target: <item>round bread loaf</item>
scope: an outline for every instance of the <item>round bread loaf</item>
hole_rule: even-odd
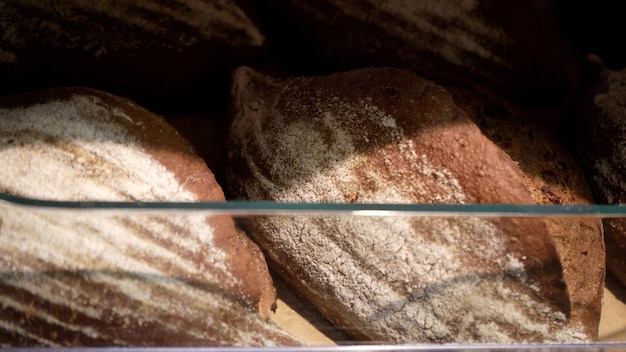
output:
[[[220,104],[227,92],[230,69],[240,64],[251,64],[261,53],[265,38],[246,13],[233,0],[175,0],[166,2],[153,0],[128,1],[90,0],[51,2],[32,0],[2,0],[0,7],[0,78],[4,83],[0,89],[2,95],[61,85],[77,85],[98,88],[132,99],[149,108],[180,111],[191,104],[207,104],[207,97],[220,95],[213,103]]]
[[[402,342],[508,342],[587,341],[597,336],[597,317],[571,313],[574,296],[568,289],[549,224],[542,218],[452,217],[274,217],[244,219],[245,228],[293,286],[300,290],[329,319],[361,340]],[[228,195],[240,199],[286,202],[467,204],[478,203],[535,204],[526,176],[514,160],[482,134],[466,109],[459,106],[445,89],[408,71],[388,68],[364,69],[318,77],[272,78],[246,67],[236,69],[232,85],[233,116],[229,138]]]
[[[578,157],[592,188],[596,201],[600,204],[626,204],[626,69],[614,70],[606,68],[601,60],[595,56],[589,56],[587,75],[584,88],[569,109],[564,129],[571,148]],[[603,218],[607,256],[607,270],[626,286],[626,218]]]
[[[311,2],[292,0],[276,0],[257,4],[268,44],[284,64],[306,74],[330,73],[362,67],[377,66],[405,67],[419,70],[421,76],[434,72],[453,72],[460,77],[494,87],[520,103],[535,107],[549,107],[564,104],[578,87],[580,76],[580,58],[574,49],[560,21],[559,10],[554,1],[532,1],[518,0],[505,2],[494,0],[413,1],[409,0],[326,0]]]
[[[277,297],[260,249],[236,227],[231,217],[196,214],[154,214],[118,212],[93,212],[77,210],[30,209],[3,203],[0,208],[0,345],[21,346],[202,346],[215,345],[242,346],[293,345],[299,342],[268,321]],[[99,91],[81,88],[58,88],[24,95],[2,97],[0,103],[0,191],[15,196],[56,201],[224,201],[223,192],[204,162],[180,135],[160,117],[127,100]]]

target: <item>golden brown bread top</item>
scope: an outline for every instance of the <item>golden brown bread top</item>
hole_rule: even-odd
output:
[[[295,340],[266,321],[276,300],[275,291],[263,257],[257,246],[235,227],[233,220],[227,216],[208,217],[201,214],[160,215],[30,211],[8,206],[2,209],[0,248],[2,260],[2,298],[12,308],[1,313],[6,338],[31,345],[236,345],[296,344]],[[19,196],[51,200],[83,201],[224,201],[223,192],[204,162],[194,152],[192,147],[159,117],[125,99],[95,90],[79,88],[60,88],[26,95],[6,97],[0,100],[0,160],[3,165],[0,190]]]

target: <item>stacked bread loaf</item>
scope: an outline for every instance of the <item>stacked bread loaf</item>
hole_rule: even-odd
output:
[[[309,3],[293,0],[275,0],[258,5],[265,31],[277,45],[281,57],[286,57],[289,63],[305,72],[324,73],[343,71],[365,66],[390,66],[411,68],[428,77],[435,73],[453,74],[476,83],[486,83],[496,87],[515,101],[529,105],[547,107],[567,99],[578,86],[579,64],[573,52],[573,48],[559,28],[559,12],[554,1],[453,1],[440,2],[434,1],[326,0]]]
[[[252,62],[261,52],[265,38],[244,11],[232,0],[207,1],[201,0],[178,0],[165,3],[152,0],[132,1],[66,1],[62,3],[3,0],[0,4],[0,74],[4,82],[11,82],[0,87],[0,94],[61,85],[86,85],[129,97],[147,107],[180,111],[205,99],[206,94],[220,94],[228,84],[228,71],[233,65]]]
[[[0,0],[0,191],[17,197],[58,201],[108,202],[265,200],[274,202],[339,203],[586,205],[597,203],[621,204],[624,147],[620,56],[591,37],[605,36],[601,25],[580,33],[580,5],[558,0],[540,1],[453,0],[449,1],[365,0],[272,1],[216,0],[67,1],[60,3]],[[49,210],[3,205],[0,210],[0,345],[129,346],[266,346],[307,344],[286,331],[299,330],[298,324],[275,325],[272,318],[281,314],[272,277],[287,284],[280,288],[352,343],[588,342],[598,340],[607,262],[612,275],[624,281],[624,216],[602,220],[598,217],[426,216],[279,216],[234,218],[201,214],[126,214],[122,211]],[[611,67],[584,72],[586,54],[595,49]],[[594,5],[593,16],[621,7],[609,0]]]

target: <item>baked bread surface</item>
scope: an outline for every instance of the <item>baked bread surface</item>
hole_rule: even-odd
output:
[[[547,226],[543,219],[478,217],[385,217],[275,217],[244,219],[246,229],[288,279],[332,321],[359,339],[378,341],[409,342],[492,342],[587,341],[582,324],[568,325],[571,301],[564,284],[561,263]],[[321,77],[271,78],[246,67],[236,70],[233,81],[233,119],[229,138],[229,197],[283,202],[468,204],[475,203],[503,203],[530,204],[534,202],[519,167],[508,155],[484,136],[465,111],[456,106],[451,95],[442,88],[408,71],[393,69],[364,69]]]
[[[524,175],[525,181],[535,204],[548,205],[587,205],[594,204],[594,198],[581,166],[564,144],[548,125],[539,123],[537,119],[487,88],[456,83],[448,80],[440,82],[452,93],[457,104],[467,110],[483,134],[509,155],[518,164]],[[564,267],[563,273],[572,302],[572,322],[585,322],[587,335],[597,338],[605,282],[606,258],[602,220],[596,217],[568,217],[546,216],[545,220]]]
[[[262,253],[235,225],[229,216],[207,216],[200,214],[159,214],[32,209],[3,204],[0,210],[0,327],[0,344],[18,346],[238,346],[295,345],[298,341],[267,321],[276,300],[275,290]],[[183,138],[161,118],[127,100],[96,90],[81,88],[57,88],[25,95],[5,97],[0,100],[0,163],[4,166],[0,172],[0,191],[17,196],[42,200],[135,202],[150,201],[224,201],[224,195],[211,172]]]

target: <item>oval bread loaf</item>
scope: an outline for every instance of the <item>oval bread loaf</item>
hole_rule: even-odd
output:
[[[535,204],[575,204],[588,205],[594,203],[594,198],[580,165],[563,143],[548,126],[539,124],[537,120],[485,87],[464,85],[448,80],[437,82],[444,85],[453,95],[456,104],[466,109],[482,133],[502,149],[518,164],[524,175],[525,181]],[[567,283],[572,305],[572,321],[587,321],[587,334],[595,339],[598,333],[606,271],[604,233],[602,222],[598,217],[557,217],[551,216],[545,218],[546,224],[553,239],[562,262],[564,279]]]
[[[157,215],[117,212],[91,212],[32,209],[3,204],[0,208],[0,345],[19,346],[202,346],[217,345],[240,346],[295,345],[300,343],[267,320],[276,301],[275,291],[262,252],[236,226],[229,216],[207,216],[200,214]],[[182,137],[160,117],[127,100],[96,90],[80,88],[57,88],[23,95],[2,97],[0,104],[0,191],[20,197],[64,201],[224,201],[224,195],[209,169]]]
[[[548,225],[543,219],[478,217],[439,218],[403,217],[275,217],[245,219],[245,228],[293,286],[297,288],[332,321],[359,339],[391,342],[507,342],[588,341],[597,335],[597,322],[571,317],[571,298],[563,277],[562,264]],[[460,204],[483,203],[534,204],[524,175],[515,161],[480,132],[468,113],[442,88],[408,71],[396,69],[364,69],[318,77],[272,78],[244,66],[236,71],[232,82],[233,118],[229,137],[228,194],[234,198],[284,202],[433,203]]]
[[[283,59],[286,65],[306,74],[315,74],[344,71],[360,67],[381,66],[405,67],[419,70],[421,75],[428,75],[432,72],[454,73],[471,81],[492,86],[516,101],[534,107],[549,107],[564,104],[578,87],[580,76],[580,60],[565,33],[556,1],[532,1],[518,0],[505,2],[488,0],[419,1],[395,0],[324,0],[312,2],[293,0],[276,0],[257,4],[263,23],[263,28],[277,56]]]
[[[0,89],[0,95],[62,85],[78,85],[101,89],[133,99],[145,107],[181,111],[190,104],[205,103],[208,90],[221,97],[227,96],[229,70],[238,64],[249,64],[255,60],[263,49],[265,38],[244,11],[233,0],[181,0],[165,1],[145,0],[135,1],[89,0],[54,2],[31,0],[2,0],[0,5],[0,79],[5,83]]]

